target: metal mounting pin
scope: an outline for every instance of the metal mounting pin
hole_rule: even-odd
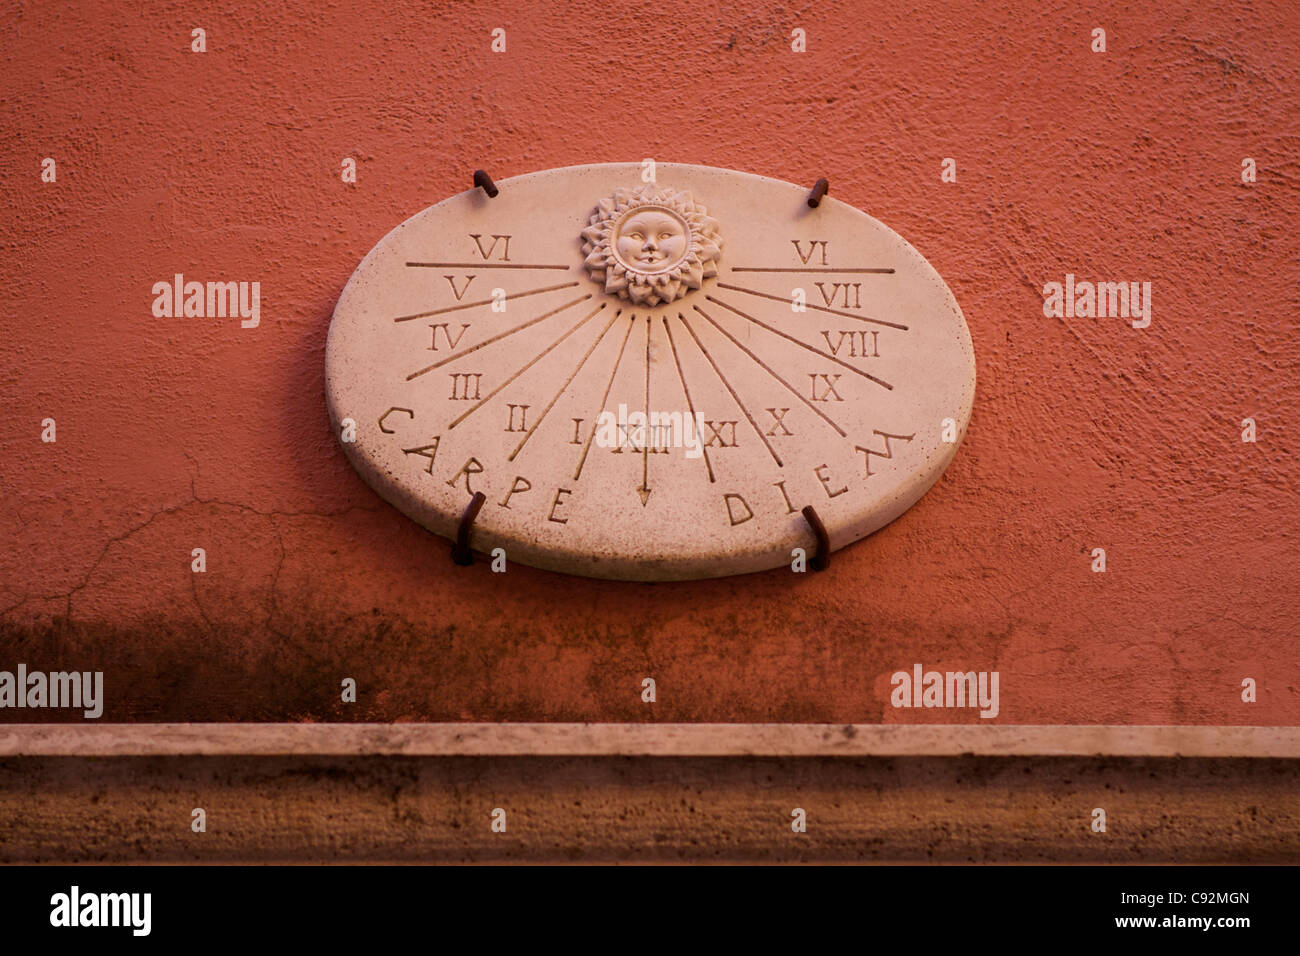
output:
[[[802,508],[802,514],[816,537],[817,546],[816,551],[810,562],[812,568],[817,571],[822,571],[828,569],[830,554],[830,544],[828,532],[813,506],[809,505]]]
[[[473,561],[472,551],[469,546],[469,539],[472,526],[486,499],[486,495],[482,492],[475,492],[463,514],[458,528],[456,541],[451,550],[452,558],[457,565],[466,566],[472,565]]]
[[[473,177],[474,187],[480,187],[485,191],[489,198],[496,198],[499,193],[499,189],[493,182],[489,175],[484,170],[480,169],[474,172]]]
[[[823,197],[826,196],[829,190],[829,180],[823,177],[817,180],[807,200],[808,207],[817,208]]]

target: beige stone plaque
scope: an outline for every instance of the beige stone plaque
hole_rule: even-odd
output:
[[[327,398],[341,446],[364,479],[392,504],[430,530],[452,539],[475,492],[486,496],[469,538],[475,551],[503,550],[507,560],[574,574],[637,580],[699,579],[792,565],[795,548],[812,556],[818,544],[803,508],[812,505],[837,550],[902,515],[937,480],[956,452],[970,417],[976,376],[971,340],[960,309],[941,277],[907,241],[873,218],[829,196],[810,209],[808,187],[725,169],[658,163],[651,183],[641,163],[582,166],[544,171],[501,181],[496,199],[477,188],[427,208],[386,235],[357,268],[337,304],[326,347]]]

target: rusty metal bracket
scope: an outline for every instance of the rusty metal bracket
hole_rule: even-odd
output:
[[[807,205],[812,208],[818,207],[823,197],[826,196],[829,190],[829,180],[823,177],[817,180],[807,200]]]
[[[824,524],[812,505],[807,505],[802,510],[802,514],[816,537],[817,546],[816,551],[810,562],[811,567],[818,572],[828,569],[830,556],[830,545],[829,536]]]
[[[474,186],[482,188],[489,198],[496,198],[499,193],[499,190],[485,170],[479,169],[474,171],[473,178]]]
[[[456,541],[451,550],[452,559],[457,565],[466,566],[473,565],[473,555],[468,543],[472,526],[486,499],[484,492],[475,492],[463,514],[458,528]]]

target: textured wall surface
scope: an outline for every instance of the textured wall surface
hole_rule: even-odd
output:
[[[0,760],[0,862],[305,862],[494,862],[711,861],[1025,863],[1063,859],[1093,863],[1300,863],[1300,765],[1295,760],[1026,758],[759,759],[457,758],[172,758],[25,758]],[[1091,810],[1100,804],[1107,810],[1107,832],[1091,832]],[[807,832],[791,832],[792,807],[807,811]],[[190,830],[195,806],[206,811],[206,832]],[[491,832],[491,813],[505,810],[506,832]]]
[[[146,13],[82,3],[11,5],[0,24],[3,82],[0,392],[0,668],[104,670],[109,720],[450,720],[977,721],[974,711],[893,710],[888,675],[913,664],[1001,672],[1001,722],[1300,724],[1300,504],[1298,500],[1300,133],[1297,124],[1300,12],[1289,2],[1100,3],[1084,14],[1071,3],[737,5],[666,0],[658,5],[463,3],[354,10],[351,4],[154,4]],[[650,586],[574,579],[514,565],[506,575],[451,565],[447,546],[380,501],[346,464],[324,414],[323,351],[331,310],[351,271],[380,236],[422,207],[467,188],[475,166],[499,178],[548,167],[648,157],[740,169],[802,183],[827,175],[833,194],[892,226],[929,258],[958,296],[974,339],[979,380],[970,434],[945,478],[901,520],[835,556],[829,571]],[[1140,331],[1121,319],[1043,318],[1042,286],[1070,272],[1082,278],[1153,283],[1153,323]],[[193,279],[261,282],[261,321],[152,317],[152,285],[179,272]],[[5,710],[0,719],[68,719],[65,713]],[[359,703],[339,704],[341,678],[358,680]],[[191,28],[206,28],[208,53],[189,53]],[[1108,52],[1090,53],[1090,30],[1107,29]],[[1240,702],[1242,678],[1258,680],[1258,703]],[[644,676],[658,680],[658,703],[640,702]],[[340,182],[342,158],[357,159],[358,183]],[[942,158],[957,159],[958,182],[940,183]],[[807,29],[808,53],[790,52],[793,27]],[[507,29],[507,52],[490,53],[490,30]],[[1258,183],[1241,183],[1242,158],[1257,160]],[[1258,420],[1258,443],[1240,441],[1243,418]],[[207,573],[190,573],[194,547],[207,549]],[[57,159],[57,182],[41,182],[41,158]],[[42,419],[57,420],[57,443],[40,442]],[[1107,549],[1107,573],[1090,571],[1095,547]],[[40,772],[60,787],[57,761]]]

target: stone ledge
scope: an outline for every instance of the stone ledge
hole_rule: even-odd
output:
[[[117,724],[0,724],[0,756],[171,756],[272,755],[369,756],[661,756],[684,757],[763,756],[1063,756],[1300,758],[1300,728],[1089,725],[966,725],[792,724],[469,723],[352,724],[152,723]]]

